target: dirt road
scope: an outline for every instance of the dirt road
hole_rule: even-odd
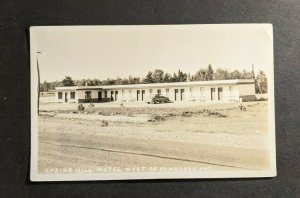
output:
[[[110,121],[108,126],[102,128],[100,120],[90,119],[84,115],[78,117],[74,116],[65,116],[62,114],[44,120],[40,116],[39,125],[39,171],[42,172],[50,168],[66,168],[70,167],[79,168],[89,168],[94,170],[98,167],[119,167],[123,168],[130,167],[185,167],[189,166],[198,167],[208,167],[214,170],[259,170],[268,166],[266,143],[267,117],[266,104],[262,104],[248,107],[246,112],[235,110],[223,112],[228,116],[223,118],[215,117],[209,117],[202,115],[196,115],[189,117],[177,117],[164,121],[156,123],[150,123],[146,121],[133,122],[129,122],[125,119]]]

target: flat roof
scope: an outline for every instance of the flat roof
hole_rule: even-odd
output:
[[[172,87],[176,86],[178,87],[195,86],[220,85],[224,85],[245,84],[254,84],[254,79],[236,79],[232,80],[222,80],[202,81],[198,81],[180,82],[160,83],[139,84],[135,84],[117,85],[111,85],[91,86],[78,86],[62,87],[58,87],[54,88],[58,91],[69,90],[71,91],[74,90],[103,90],[110,89],[108,90],[114,89],[118,89],[135,88],[139,89],[140,88],[153,88],[168,87]]]

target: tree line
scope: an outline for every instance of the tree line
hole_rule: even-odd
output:
[[[171,74],[167,73],[160,69],[157,69],[153,71],[149,71],[143,78],[139,77],[134,77],[130,76],[127,78],[108,78],[104,80],[96,79],[87,79],[73,80],[71,77],[67,76],[61,81],[48,82],[46,81],[40,84],[40,91],[45,92],[56,89],[54,87],[69,86],[85,86],[114,85],[139,84],[162,83],[176,82],[197,81],[221,80],[238,79],[255,79],[255,87],[256,93],[267,93],[267,77],[263,71],[259,71],[256,76],[253,71],[239,70],[230,71],[224,68],[219,68],[214,71],[210,63],[207,68],[200,68],[196,73],[192,75],[184,72],[180,70],[176,73]]]

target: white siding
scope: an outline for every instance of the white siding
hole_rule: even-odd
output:
[[[240,84],[238,85],[237,85],[239,90],[240,96],[249,95],[254,95],[255,93],[255,85],[253,84]]]
[[[140,92],[138,101],[149,102],[157,93],[159,89],[161,94],[168,97],[172,101],[176,102],[187,101],[211,101],[211,88],[215,88],[215,101],[239,101],[240,96],[251,95],[255,95],[255,88],[254,83],[248,84],[239,84],[240,81],[234,80],[228,80],[226,84],[224,81],[213,84],[208,84],[211,82],[198,82],[176,83],[167,83],[143,85],[141,84],[136,85],[112,86],[110,90],[110,86],[104,86],[101,91],[102,95],[102,99],[107,98],[111,98],[111,93],[113,93],[114,100],[124,102],[131,101],[137,101],[137,92],[139,89]],[[76,102],[80,99],[85,99],[85,91],[91,91],[91,99],[98,99],[98,93],[100,90],[95,90],[94,87],[83,87],[82,90],[77,90],[74,88],[67,91],[61,88],[60,87],[61,91],[58,89],[55,96],[57,102],[65,102],[65,93],[69,94],[68,95],[68,102]],[[218,88],[222,88],[222,94],[224,96],[219,99]],[[70,98],[71,94],[74,90],[76,92],[74,100]],[[58,92],[62,92],[62,99],[58,99]],[[175,100],[175,92],[176,88],[178,91],[177,96],[177,100]],[[116,90],[118,92],[118,96],[116,100],[115,95]],[[181,97],[181,90],[184,90],[182,98]],[[142,98],[142,91],[144,90],[143,101]],[[245,81],[241,81],[241,83],[248,83]],[[107,97],[105,97],[105,91],[107,92]],[[152,90],[152,93],[149,91]],[[168,88],[168,92],[166,91]]]

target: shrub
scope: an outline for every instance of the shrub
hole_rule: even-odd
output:
[[[81,111],[82,111],[86,108],[83,106],[84,105],[80,103],[78,106],[78,110]]]

